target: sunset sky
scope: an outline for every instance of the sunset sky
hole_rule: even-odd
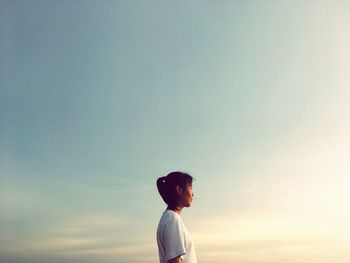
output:
[[[77,1],[13,1],[1,0],[0,8],[0,263],[55,263],[149,263],[158,262],[155,232],[161,214],[165,207],[157,191],[155,182],[157,178],[175,170],[189,172],[195,179],[193,186],[195,197],[191,208],[183,210],[182,217],[194,240],[199,263],[350,263],[350,105],[350,1]]]

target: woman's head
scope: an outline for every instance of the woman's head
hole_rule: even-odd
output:
[[[161,177],[157,179],[157,186],[159,193],[166,204],[172,209],[178,206],[184,207],[188,207],[191,205],[193,193],[192,192],[192,184],[193,178],[188,173],[178,172],[170,172],[167,176]]]

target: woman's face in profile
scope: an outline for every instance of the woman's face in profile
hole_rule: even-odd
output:
[[[192,183],[187,183],[186,187],[183,190],[181,197],[181,202],[183,207],[190,207],[193,199],[193,196]]]

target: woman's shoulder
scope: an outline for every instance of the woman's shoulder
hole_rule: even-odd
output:
[[[164,211],[158,225],[158,232],[161,233],[164,231],[175,231],[176,229],[179,230],[183,231],[184,227],[184,225],[180,215],[179,214],[175,212],[170,210],[165,210],[167,211]]]
[[[161,221],[166,222],[181,221],[181,218],[179,214],[171,210],[168,209],[164,211],[161,218]]]

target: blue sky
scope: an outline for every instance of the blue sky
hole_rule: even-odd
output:
[[[183,211],[183,217],[195,241],[200,262],[290,262],[349,263],[350,255],[347,251],[349,210],[348,200],[350,132],[349,117],[350,5],[345,1],[191,1],[182,2],[146,1],[1,1],[0,6],[1,37],[0,154],[0,262],[7,262],[128,262],[157,262],[157,251],[154,232],[164,206],[155,186],[155,179],[173,170],[187,171],[195,177],[193,208]]]

